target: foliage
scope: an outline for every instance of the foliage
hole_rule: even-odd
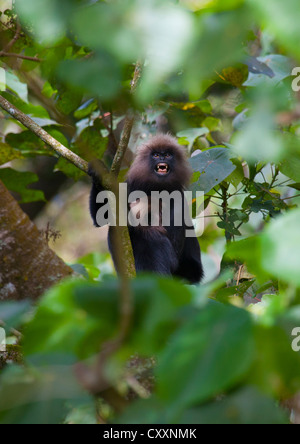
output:
[[[292,69],[300,59],[296,0],[254,0],[147,0],[64,0],[16,0],[15,10],[2,11],[0,19],[0,65],[6,72],[6,90],[2,95],[44,128],[56,139],[87,160],[98,157],[110,166],[112,160],[109,147],[128,108],[134,108],[140,115],[135,131],[149,135],[155,133],[161,120],[167,119],[169,128],[187,150],[194,173],[191,190],[204,192],[205,230],[200,239],[206,266],[207,281],[199,287],[189,287],[178,281],[151,276],[140,277],[130,283],[133,311],[128,336],[103,364],[103,375],[110,388],[123,397],[121,405],[115,403],[118,397],[103,394],[97,405],[85,389],[87,379],[82,365],[93,371],[100,350],[117,337],[122,323],[120,282],[107,271],[106,255],[83,258],[75,270],[83,275],[81,279],[64,282],[50,290],[34,308],[25,303],[0,303],[0,318],[8,329],[22,329],[21,341],[25,365],[7,364],[0,374],[0,423],[42,423],[79,422],[82,411],[86,422],[145,423],[286,423],[290,419],[279,403],[300,391],[300,354],[292,349],[293,330],[300,325],[299,192],[300,188],[299,97],[292,89]],[[41,155],[52,157],[56,168],[75,181],[82,179],[83,173],[54,154],[36,137],[6,114],[1,123],[0,158],[0,178],[22,203],[45,199],[42,191],[26,188],[38,179],[32,171],[25,171]],[[146,62],[141,82],[134,95],[130,95],[130,84],[137,59]],[[222,256],[221,275],[207,255],[213,250]],[[131,162],[125,158],[123,175]]]

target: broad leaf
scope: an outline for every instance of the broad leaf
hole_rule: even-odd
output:
[[[41,191],[27,188],[31,184],[38,181],[38,175],[28,172],[19,172],[10,168],[5,168],[0,170],[0,180],[2,180],[5,186],[11,191],[17,192],[20,196],[19,202],[24,203],[38,201],[45,201],[44,193]]]
[[[253,360],[254,346],[252,331],[252,322],[247,312],[236,308],[215,303],[206,307],[198,312],[189,322],[178,331],[167,346],[159,360],[159,365],[157,370],[158,384],[158,392],[162,399],[171,403],[174,410],[179,411],[184,408],[212,398],[221,392],[238,384],[246,374]]]
[[[300,210],[297,209],[285,215],[280,217],[272,222],[266,229],[262,235],[262,250],[264,253],[261,258],[263,267],[269,272],[286,282],[291,283],[300,287],[300,256],[299,252],[300,238],[299,222],[300,218]]]
[[[230,160],[230,152],[227,148],[216,147],[203,152],[191,158],[190,161],[192,167],[195,173],[199,172],[200,176],[196,183],[192,184],[192,191],[202,191],[206,194],[212,189],[227,178],[236,168]]]

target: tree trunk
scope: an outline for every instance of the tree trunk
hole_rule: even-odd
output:
[[[0,301],[9,300],[37,299],[49,288],[63,278],[72,275],[73,271],[49,248],[46,241],[35,226],[21,209],[18,204],[0,180]]]

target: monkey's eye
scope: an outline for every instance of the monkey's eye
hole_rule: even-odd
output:
[[[152,156],[154,158],[158,158],[161,156],[157,153],[153,153]]]
[[[171,158],[172,156],[172,154],[170,153],[166,153],[165,156],[167,158]]]

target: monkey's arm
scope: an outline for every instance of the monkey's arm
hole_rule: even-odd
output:
[[[179,260],[179,265],[175,275],[182,278],[186,280],[192,284],[198,284],[202,279],[204,275],[202,263],[201,258],[201,253],[199,243],[197,237],[186,237],[183,250]]]
[[[102,184],[101,177],[100,178],[98,171],[97,166],[94,162],[89,164],[89,168],[88,173],[92,179],[92,187],[90,195],[90,213],[93,220],[94,224],[97,228],[101,226],[97,223],[97,214],[98,210],[105,204],[100,204],[96,202],[97,196],[99,193],[105,190]]]

